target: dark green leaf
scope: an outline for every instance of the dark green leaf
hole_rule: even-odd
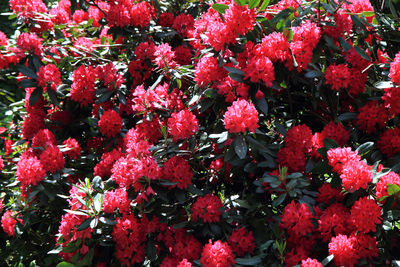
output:
[[[337,51],[340,52],[340,49],[335,45],[334,41],[330,36],[326,35],[324,35],[324,38],[328,47],[332,48],[332,49]]]
[[[42,97],[43,91],[42,93],[42,88],[40,87],[36,87],[38,88],[35,88],[31,95],[29,99],[29,105],[32,106],[37,103],[37,101]]]
[[[17,67],[18,71],[19,71],[24,75],[31,78],[36,79],[37,79],[38,76],[37,75],[33,70],[25,66],[21,65],[20,65]]]
[[[57,93],[48,86],[47,91],[49,97],[52,104],[58,107],[60,107],[60,104],[57,98]]]
[[[173,182],[165,180],[160,180],[160,184],[166,186],[170,186],[178,184],[178,182]]]
[[[325,3],[321,2],[322,5],[325,10],[330,13],[333,14],[335,13],[335,8],[330,4]]]
[[[324,146],[325,147],[328,149],[339,147],[339,145],[335,140],[328,138],[326,138],[323,140]]]
[[[366,27],[357,15],[351,15],[351,19],[355,25],[365,31],[367,30]]]
[[[100,222],[104,224],[113,226],[117,224],[118,223],[114,220],[104,217],[100,217],[99,220]]]
[[[81,231],[87,229],[90,225],[91,221],[95,218],[88,218],[80,224],[77,228],[78,231]]]
[[[186,227],[188,223],[188,221],[186,221],[176,224],[174,224],[173,228],[176,229],[178,229]]]
[[[244,81],[244,76],[237,73],[231,72],[228,74],[231,79],[241,83],[245,82]]]
[[[245,72],[244,72],[241,70],[236,68],[230,67],[228,67],[224,66],[224,70],[225,69],[230,73],[235,73],[242,76],[245,76]]]
[[[338,116],[338,119],[341,121],[348,121],[353,120],[357,118],[357,113],[351,112],[348,112],[344,113]]]
[[[277,121],[275,121],[274,124],[277,129],[278,132],[284,136],[286,136],[286,133],[287,131],[285,127]]]
[[[256,104],[259,109],[266,115],[268,115],[268,104],[265,99],[264,96],[263,98],[256,100]]]
[[[292,12],[292,9],[290,8],[288,8],[283,10],[271,19],[271,23],[274,24],[278,23],[281,20],[288,17]]]
[[[157,255],[157,248],[155,243],[153,239],[149,239],[147,242],[146,249],[146,254],[149,259],[149,260],[154,261],[156,259]]]
[[[236,137],[234,141],[234,148],[235,152],[240,159],[244,159],[246,157],[247,153],[247,145],[244,136],[240,135]]]
[[[305,74],[306,79],[307,78],[312,78],[321,77],[323,73],[319,71],[313,70],[309,71]]]
[[[283,203],[283,202],[285,199],[287,195],[287,193],[285,193],[281,195],[277,198],[273,200],[272,205],[274,207],[276,207]]]
[[[358,54],[363,58],[369,61],[371,60],[367,53],[366,54],[365,50],[358,46],[354,46],[355,49]]]
[[[107,91],[100,96],[96,102],[96,104],[98,104],[108,101],[110,99],[114,92],[112,91],[107,90]]]
[[[226,9],[229,9],[229,6],[222,4],[213,4],[212,7],[213,9],[222,14],[224,14]]]
[[[38,86],[37,85],[36,81],[35,81],[31,79],[24,79],[18,83],[18,85],[24,88],[34,87]]]
[[[368,152],[373,148],[374,144],[374,142],[367,142],[362,144],[355,150],[357,151],[359,155],[363,155]]]
[[[251,258],[236,258],[235,260],[236,264],[238,264],[246,266],[254,266],[261,263],[261,261],[260,257],[255,257]]]
[[[119,91],[118,96],[118,98],[120,102],[122,105],[126,105],[127,103],[126,97],[121,93]]]
[[[341,46],[344,52],[346,52],[352,49],[353,47],[346,41],[341,37],[338,38],[340,39],[338,39]]]

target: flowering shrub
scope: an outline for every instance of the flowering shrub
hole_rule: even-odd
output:
[[[370,266],[399,265],[400,211],[400,119],[400,66],[398,15],[391,1],[388,7],[365,0],[336,1],[254,0],[183,1],[79,0],[11,0],[8,7],[15,34],[0,32],[0,73],[0,101],[0,252],[1,266],[208,266]]]

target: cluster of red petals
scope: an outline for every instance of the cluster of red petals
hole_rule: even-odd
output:
[[[202,197],[198,197],[191,207],[192,211],[192,219],[195,221],[201,219],[205,222],[219,222],[220,220],[220,214],[221,216],[222,212],[220,209],[224,206],[219,198],[219,197],[212,195],[208,194]]]
[[[205,267],[228,267],[232,266],[235,262],[234,255],[230,246],[226,242],[222,242],[219,240],[213,243],[209,239],[209,243],[204,246],[201,256],[200,260],[201,264]]]

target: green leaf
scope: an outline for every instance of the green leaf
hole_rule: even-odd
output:
[[[355,49],[358,54],[363,58],[369,61],[371,61],[371,60],[367,53],[362,48],[358,46],[354,46]]]
[[[240,74],[233,72],[231,72],[228,74],[231,79],[238,82],[243,83],[244,81],[244,75],[240,75]]]
[[[90,225],[91,221],[95,218],[88,218],[80,224],[77,228],[78,231],[81,231],[87,229]]]
[[[333,255],[330,255],[326,257],[321,263],[323,266],[327,266],[332,260],[334,257]]]
[[[264,0],[260,7],[258,11],[260,11],[258,12],[262,11],[269,5],[270,1],[271,0]]]
[[[155,241],[153,239],[149,239],[147,242],[146,249],[146,254],[150,261],[154,261],[156,259],[157,255],[157,249]]]
[[[351,19],[355,25],[365,31],[367,30],[365,25],[364,24],[357,15],[351,15]]]
[[[240,135],[236,137],[234,141],[234,148],[235,152],[240,159],[244,159],[246,157],[247,153],[247,145],[244,136]]]
[[[166,180],[160,180],[160,184],[166,186],[170,186],[178,184],[178,182],[173,182]]]
[[[395,194],[400,191],[400,187],[399,185],[391,184],[387,184],[387,191],[389,196],[391,196]]]
[[[244,0],[234,0],[239,6],[242,6],[246,5],[246,1]]]
[[[307,78],[312,78],[321,77],[323,73],[319,71],[313,70],[309,71],[305,74],[306,79]]]
[[[31,79],[24,79],[18,83],[18,85],[24,88],[34,87],[38,86],[37,85],[36,81],[35,81]]]
[[[35,88],[31,95],[29,99],[29,105],[32,106],[37,103],[37,101],[42,97],[43,91],[42,93],[42,88],[40,87],[36,87],[38,88]]]
[[[31,78],[36,79],[37,79],[38,76],[37,75],[33,70],[25,66],[21,65],[20,64],[17,68],[17,70],[21,72],[24,75]]]
[[[278,23],[281,20],[288,17],[292,12],[292,9],[290,8],[286,8],[288,9],[285,9],[280,12],[275,16],[271,19],[271,23],[274,24]]]
[[[340,52],[340,49],[335,45],[334,41],[330,36],[326,35],[324,35],[324,38],[328,47],[332,48],[332,49],[337,51]]]
[[[110,99],[114,92],[112,91],[107,90],[107,91],[100,96],[96,102],[96,104],[98,104],[108,101]]]
[[[238,264],[246,266],[254,266],[261,263],[262,262],[260,257],[254,257],[250,258],[236,258],[235,260],[236,264]]]
[[[346,41],[341,37],[338,38],[340,39],[338,39],[341,46],[344,52],[346,52],[352,49],[353,47]]]
[[[225,71],[226,70],[230,73],[234,73],[244,76],[245,74],[246,73],[241,70],[236,68],[230,67],[228,67],[224,66]]]
[[[104,217],[101,217],[100,216],[99,221],[104,224],[113,226],[117,224],[117,221]]]
[[[261,0],[250,0],[249,5],[248,3],[248,8],[250,9],[254,8],[258,6]]]
[[[94,201],[94,209],[97,213],[101,211],[102,204],[103,200],[103,195],[99,193],[95,196]]]
[[[376,83],[375,82],[374,87],[378,89],[382,89],[394,87],[396,86],[392,83],[394,82],[388,81],[380,81]]]
[[[325,147],[328,149],[339,147],[339,145],[335,140],[328,138],[326,138],[323,140],[324,146]]]
[[[266,115],[268,115],[268,104],[265,99],[264,96],[263,98],[256,100],[256,104],[259,109]]]
[[[58,267],[75,267],[75,265],[64,261],[59,263],[55,266]]]
[[[222,14],[224,14],[226,9],[229,9],[229,6],[224,4],[213,4],[212,7],[213,9]]]
[[[273,200],[272,205],[274,207],[276,207],[283,203],[283,202],[285,199],[287,195],[287,193],[285,193],[281,195],[277,198]]]
[[[351,112],[348,112],[344,113],[338,116],[338,119],[341,121],[348,121],[353,120],[357,118],[357,113]]]
[[[356,149],[356,150],[360,156],[365,154],[370,151],[373,147],[374,146],[374,142],[367,142],[362,144]]]
[[[186,227],[188,223],[188,221],[185,221],[180,223],[174,224],[173,228],[176,229],[178,229]]]
[[[47,91],[47,93],[50,99],[52,104],[58,107],[60,107],[60,104],[57,98],[57,94],[56,91],[53,90],[49,87],[51,86],[48,86]]]
[[[321,3],[324,9],[328,12],[332,14],[336,13],[335,12],[335,8],[330,4],[325,3]]]

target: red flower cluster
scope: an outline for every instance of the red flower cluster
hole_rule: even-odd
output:
[[[213,243],[209,239],[209,243],[204,246],[201,256],[200,260],[201,264],[205,267],[228,267],[232,266],[235,262],[231,247],[226,243],[219,240]]]
[[[118,113],[116,111],[112,110],[108,110],[104,112],[104,113],[101,117],[98,123],[100,132],[105,136],[110,137],[114,137],[118,134],[120,133],[122,126],[122,120]]]
[[[224,123],[225,127],[229,132],[234,133],[238,133],[242,132],[243,134],[247,129],[249,132],[253,132],[259,127],[258,122],[258,112],[253,104],[245,100],[239,99],[241,100],[234,101],[230,107],[229,106],[224,116]]]
[[[195,221],[201,219],[205,222],[219,222],[220,220],[220,216],[222,213],[221,209],[223,205],[221,201],[218,197],[213,195],[208,194],[202,197],[198,197],[191,207],[192,211],[192,219]]]
[[[199,124],[197,119],[195,115],[188,110],[186,109],[185,109],[178,112],[176,112],[172,113],[170,118],[168,120],[169,133],[172,135],[174,141],[176,141],[180,139],[184,139],[189,138],[195,134],[195,133],[199,128]]]

